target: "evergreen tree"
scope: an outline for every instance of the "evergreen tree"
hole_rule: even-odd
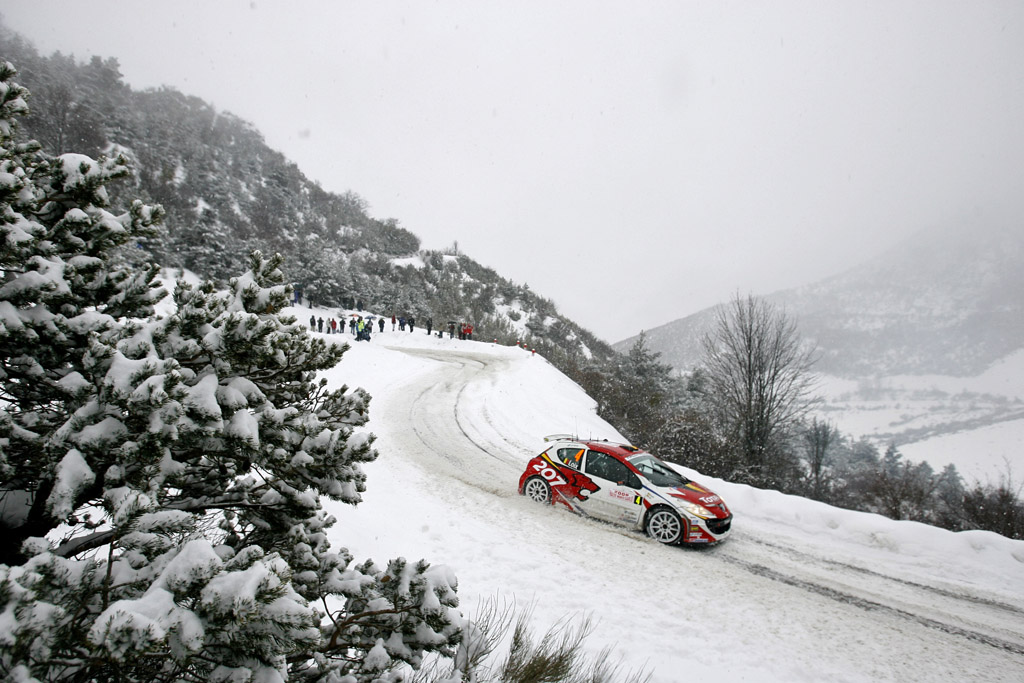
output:
[[[814,499],[830,502],[831,479],[831,450],[839,436],[838,431],[831,423],[814,417],[810,423],[805,425],[801,432],[801,437],[803,448],[803,459],[806,466],[805,486],[807,495]]]
[[[896,520],[909,519],[920,521],[929,521],[929,515],[937,482],[932,469],[926,462],[914,463],[904,460],[894,444],[890,444],[885,453],[867,491],[869,497],[878,512]]]
[[[964,499],[965,495],[962,479],[955,465],[951,463],[945,466],[937,478],[935,497],[934,523],[941,527],[954,530],[962,530],[963,526]]]
[[[962,508],[963,529],[981,529],[993,531],[1014,539],[1024,539],[1024,503],[1020,497],[1021,487],[1014,484],[1008,474],[997,485],[976,483],[968,490],[964,492]]]
[[[461,636],[454,577],[422,562],[355,563],[347,550],[331,550],[326,533],[334,522],[320,506],[321,496],[355,504],[366,485],[360,464],[376,458],[372,434],[356,431],[366,423],[369,396],[360,389],[329,389],[315,374],[339,363],[346,348],[330,345],[280,313],[290,298],[278,258],[252,254],[247,273],[230,281],[226,290],[177,284],[171,314],[157,315],[154,307],[166,293],[156,284],[158,265],[130,266],[123,256],[163,217],[160,209],[135,201],[129,211],[115,215],[108,205],[107,183],[130,173],[127,161],[68,154],[48,158],[35,143],[15,143],[16,117],[26,113],[26,91],[13,82],[14,67],[0,66],[0,401],[0,525],[5,543],[0,548],[0,674],[9,680],[389,681],[389,671],[402,663],[417,665],[427,651],[451,655]]]
[[[610,385],[607,389],[607,402],[603,416],[612,420],[634,444],[644,448],[650,448],[657,438],[668,417],[675,409],[674,398],[680,394],[680,383],[673,378],[671,366],[659,362],[660,353],[650,351],[645,334],[641,333],[627,355],[620,357]]]
[[[651,444],[650,449],[664,459],[692,468],[710,476],[721,477],[732,471],[729,446],[707,414],[692,407],[688,407],[671,415],[660,429],[657,439]]]

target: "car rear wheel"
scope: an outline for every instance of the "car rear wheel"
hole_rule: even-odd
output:
[[[542,477],[533,477],[528,479],[524,486],[524,495],[535,502],[542,503],[549,503],[551,500],[551,489],[548,483]]]
[[[645,529],[648,535],[661,543],[669,545],[679,543],[682,539],[684,531],[684,523],[676,512],[668,508],[656,508],[650,512],[646,520]]]

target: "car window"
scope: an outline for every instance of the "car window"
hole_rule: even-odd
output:
[[[587,474],[607,479],[608,463],[611,459],[607,454],[594,451],[587,451],[585,470]]]
[[[604,453],[593,451],[588,451],[586,461],[586,473],[601,478],[636,488],[640,488],[640,482],[634,473],[623,463]]]
[[[677,487],[689,483],[688,479],[654,456],[646,454],[631,457],[630,462],[656,486]]]
[[[586,449],[578,448],[562,448],[557,451],[557,458],[563,463],[575,469],[579,469],[582,456]]]

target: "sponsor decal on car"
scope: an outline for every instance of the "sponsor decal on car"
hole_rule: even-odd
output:
[[[560,476],[557,468],[554,463],[545,458],[547,464],[543,462],[535,464],[533,468],[553,486],[563,486],[568,482]]]
[[[601,487],[588,477],[576,470],[556,462],[550,458],[547,454],[543,454],[540,458],[542,462],[534,464],[533,469],[546,479],[552,487],[562,487],[558,492],[562,498],[575,498],[581,500],[587,499],[591,493],[595,493],[601,490]]]
[[[620,513],[619,518],[618,516],[619,521],[631,523],[635,522],[638,516],[636,512],[627,509]]]

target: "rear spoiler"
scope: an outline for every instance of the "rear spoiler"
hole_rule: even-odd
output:
[[[579,440],[577,436],[570,434],[552,434],[543,437],[543,441],[547,442],[561,440],[566,440],[575,441]]]
[[[599,439],[593,438],[581,439],[579,436],[571,434],[551,434],[543,437],[544,442],[564,440],[569,441],[588,441],[604,443],[620,446],[626,449],[636,451],[641,450],[626,442],[609,441],[608,439]]]

